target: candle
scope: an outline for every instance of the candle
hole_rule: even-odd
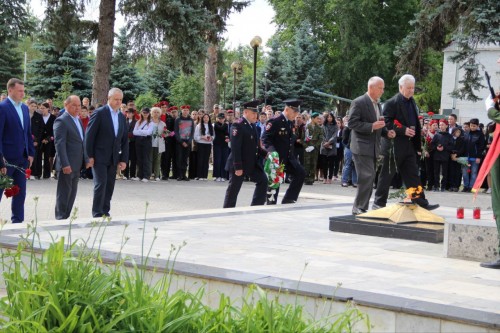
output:
[[[480,207],[474,207],[473,212],[473,218],[476,219],[480,219],[481,217],[481,211]]]
[[[457,219],[463,219],[464,217],[464,207],[459,207],[458,206],[456,215]]]

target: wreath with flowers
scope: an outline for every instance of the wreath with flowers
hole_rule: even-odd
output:
[[[268,179],[268,191],[267,196],[269,201],[274,201],[274,195],[279,188],[281,183],[284,181],[284,164],[279,164],[279,154],[276,152],[270,152],[265,160],[264,169]]]

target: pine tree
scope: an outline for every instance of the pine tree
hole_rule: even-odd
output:
[[[267,100],[268,104],[275,106],[281,105],[283,100],[289,97],[287,78],[287,73],[286,64],[284,60],[284,55],[281,50],[281,46],[278,40],[275,37],[271,42],[271,50],[269,54],[265,71],[267,72]]]
[[[27,86],[30,94],[35,97],[44,98],[53,98],[56,91],[60,90],[66,68],[70,68],[73,88],[73,93],[83,98],[91,96],[91,62],[89,55],[88,47],[81,42],[76,41],[71,44],[61,53],[57,51],[55,45],[47,41],[45,42],[36,44],[33,46],[41,52],[42,57],[31,62],[28,68],[31,73],[31,80]]]
[[[22,59],[19,54],[14,50],[16,44],[12,41],[8,41],[1,45],[0,60],[0,83],[2,84],[2,88],[0,90],[4,89],[3,85],[11,78],[16,77],[21,79],[22,72],[21,68],[22,64]]]
[[[122,28],[118,37],[118,44],[115,49],[111,66],[110,85],[112,87],[118,87],[123,91],[125,103],[136,98],[136,96],[145,92],[146,88],[142,80],[139,76],[136,69],[132,64],[131,58],[128,53],[130,46],[128,41],[126,28]]]
[[[145,75],[145,81],[148,89],[153,92],[153,94],[157,96],[162,97],[162,100],[166,99],[170,96],[170,92],[171,86],[174,81],[180,74],[179,70],[178,70],[172,65],[172,61],[166,53],[162,53],[156,58],[151,59],[148,65]]]
[[[64,102],[71,94],[72,96],[73,88],[73,83],[71,71],[71,68],[67,67],[66,67],[61,83],[61,87],[57,92],[56,90],[53,102],[54,105],[61,108],[64,107]]]

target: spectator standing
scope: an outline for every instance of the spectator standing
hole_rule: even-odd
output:
[[[141,117],[136,123],[133,131],[133,135],[135,136],[136,147],[137,163],[137,173],[138,179],[144,182],[148,182],[150,178],[152,170],[151,154],[152,148],[152,140],[153,126],[151,123],[151,118],[150,109],[146,107],[141,110]]]
[[[225,121],[225,117],[224,113],[219,113],[217,116],[217,121],[214,125],[214,132],[213,151],[214,157],[213,176],[214,180],[219,182],[227,180],[229,176],[225,168],[226,163],[229,155],[229,149],[228,145],[229,141],[229,136],[228,125]]]
[[[177,117],[178,113],[178,109],[175,105],[167,109],[166,122],[165,120],[167,130],[169,131],[169,135],[165,139],[165,153],[163,154],[165,162],[162,167],[162,179],[167,180],[170,178],[177,179],[178,175],[176,160],[176,146],[177,148],[175,133],[175,121]],[[172,170],[172,176],[170,176],[170,170]]]
[[[297,160],[303,167],[304,163],[304,152],[303,139],[305,131],[305,125],[304,116],[300,114],[298,114],[295,118],[294,126],[293,131],[295,132],[294,153]],[[288,179],[288,174],[287,177]]]
[[[35,150],[35,154],[34,159],[35,163],[33,163],[32,168],[32,177],[39,180],[42,175],[42,170],[41,165],[38,166],[36,162],[38,160],[37,157],[40,153],[41,143],[41,136],[43,127],[43,119],[42,115],[38,111],[38,104],[33,99],[28,106],[31,120],[31,127],[33,142]]]
[[[458,192],[461,184],[462,178],[461,166],[456,160],[457,156],[461,156],[463,154],[464,144],[462,132],[461,128],[456,127],[452,134],[452,145],[451,158],[450,162],[448,180],[449,178],[449,190],[453,192]]]
[[[181,107],[182,113],[180,117],[176,119],[175,124],[175,134],[177,145],[176,147],[177,159],[178,176],[177,181],[189,181],[189,179],[186,175],[188,164],[188,159],[193,139],[194,131],[194,122],[189,115],[190,105],[185,105]]]
[[[165,150],[164,132],[167,125],[161,120],[161,109],[158,107],[153,107],[151,110],[151,114],[152,118],[151,122],[152,130],[152,147],[151,152],[152,170],[154,174],[155,181],[160,181],[160,169],[161,157]]]
[[[136,139],[133,133],[137,120],[135,119],[136,111],[132,108],[128,108],[127,111],[127,120],[126,118],[127,131],[129,150],[129,157],[126,168],[123,173],[126,178],[130,180],[139,180],[136,175],[137,162],[136,145]]]
[[[322,159],[323,163],[322,167],[323,169],[324,180],[324,184],[331,184],[334,173],[334,159],[337,154],[337,141],[338,127],[334,115],[330,111],[325,117],[323,128],[323,139],[321,144],[320,153],[323,157]]]
[[[470,192],[474,183],[476,179],[480,164],[482,155],[486,144],[485,140],[484,135],[480,129],[479,131],[479,120],[476,118],[472,118],[470,121],[470,131],[464,135],[464,147],[463,156],[467,157],[470,167],[466,166],[462,166],[463,187],[462,192]]]
[[[336,140],[335,144],[336,148],[336,153],[333,158],[333,178],[334,182],[339,180],[338,175],[339,171],[341,171],[341,167],[343,159],[344,149],[342,142],[342,136],[344,128],[343,126],[342,119],[337,117],[336,121],[337,127]]]
[[[451,134],[447,130],[447,122],[445,119],[441,119],[439,123],[439,132],[435,134],[432,140],[431,144],[434,151],[434,157],[433,155],[434,163],[434,186],[433,191],[439,191],[444,192],[446,187],[448,183],[448,174],[449,166],[448,166],[452,150],[453,150],[453,139]]]
[[[352,157],[352,153],[350,149],[350,144],[351,130],[348,126],[349,116],[345,116],[343,120],[344,122],[344,128],[342,136],[342,143],[344,147],[344,161],[342,173],[342,182],[341,187],[348,187],[350,183],[352,186],[356,188],[358,183],[356,170],[354,164]]]
[[[52,172],[55,153],[54,140],[54,135],[53,128],[56,117],[49,112],[49,107],[48,103],[42,103],[40,107],[41,113],[43,119],[40,140],[40,154],[37,154],[37,162],[36,160],[37,168],[43,170],[43,174],[43,178],[46,179],[50,178]],[[43,161],[43,169],[42,168],[42,159]]]
[[[191,142],[191,148],[189,153],[188,166],[188,179],[199,179],[198,170],[198,144],[194,138],[194,133],[193,135],[193,139]],[[191,113],[191,118],[193,121],[195,129],[200,122],[202,116],[199,111],[193,110]]]
[[[319,153],[323,139],[323,130],[320,126],[321,120],[318,113],[313,113],[311,116],[311,122],[306,127],[305,134],[303,139],[304,153],[305,185],[313,185],[315,178]]]
[[[204,114],[195,129],[194,137],[194,141],[196,141],[198,149],[198,154],[197,175],[200,180],[207,180],[208,176],[209,163],[213,140],[214,140],[214,129],[211,120],[210,115]]]

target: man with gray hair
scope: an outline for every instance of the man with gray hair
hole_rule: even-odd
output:
[[[415,79],[412,75],[406,74],[398,80],[399,88],[399,92],[385,103],[384,107],[383,114],[387,128],[394,131],[395,135],[393,148],[390,139],[383,139],[381,153],[384,157],[382,167],[377,185],[374,203],[372,207],[374,209],[385,207],[387,202],[390,185],[393,177],[397,170],[400,174],[406,188],[416,188],[421,185],[418,168],[417,155],[421,150],[421,126],[418,117],[419,112],[416,104],[413,98],[415,86]],[[412,199],[413,202],[428,210],[432,210],[438,208],[439,204],[431,205],[425,198],[424,190],[417,198]]]
[[[128,159],[129,148],[128,143],[128,133],[125,116],[120,112],[123,96],[123,92],[117,88],[111,88],[108,94],[108,104],[94,111],[90,118],[85,138],[85,152],[88,157],[90,167],[92,167],[94,186],[94,194],[92,212],[93,217],[98,217],[109,216],[110,206],[110,202],[113,194],[117,167],[122,171],[125,169]]]

